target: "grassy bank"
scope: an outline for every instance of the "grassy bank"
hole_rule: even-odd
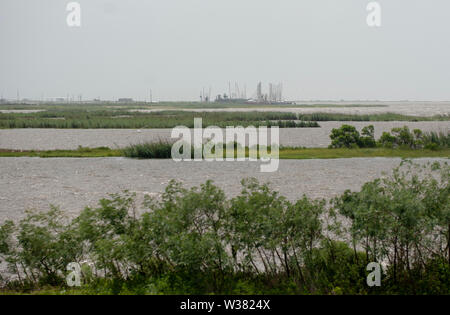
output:
[[[148,159],[170,159],[170,144],[148,144],[150,145],[140,144],[123,149],[112,149],[104,147],[96,148],[81,148],[74,150],[27,151],[9,150],[0,150],[0,157],[29,157],[52,158],[88,158],[111,157],[126,157]],[[432,150],[393,149],[385,148],[355,149],[301,148],[280,148],[280,159],[327,159],[350,158],[372,158],[376,157],[399,158],[418,158],[433,157],[450,158],[450,149]]]
[[[109,157],[119,157],[124,156],[123,150],[119,149],[114,150],[106,147],[92,148],[87,148],[81,147],[75,150],[49,150],[45,151],[31,150],[10,150],[0,149],[0,157],[29,157],[52,158],[86,158]]]
[[[349,158],[372,158],[377,157],[396,158],[394,157],[403,158],[413,158],[436,157],[450,158],[450,149],[434,150],[423,150],[401,149],[376,148],[366,149],[338,149],[318,148],[296,149],[297,148],[290,149],[280,149],[280,159],[326,159]]]

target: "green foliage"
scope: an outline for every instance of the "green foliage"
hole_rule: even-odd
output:
[[[145,143],[130,145],[123,149],[122,151],[125,157],[133,158],[150,159],[170,159],[171,157],[172,144],[168,142],[160,141],[159,142]]]
[[[392,133],[384,132],[378,143],[384,147],[391,148],[395,148],[404,147],[414,149],[425,149],[436,150],[450,147],[450,133],[446,134],[442,132],[438,133],[434,132],[423,132],[419,129],[416,129],[411,132],[407,126],[400,128],[393,128],[391,132]]]
[[[366,270],[366,264],[362,253],[354,251],[344,242],[326,240],[322,242],[322,246],[313,250],[311,258],[309,271],[314,290],[309,290],[315,293],[322,293],[335,295],[348,294],[368,294],[369,290],[365,283],[367,275]]]
[[[388,113],[365,115],[330,113],[299,114],[284,112],[277,112],[277,108],[283,107],[294,108],[360,107],[383,107],[383,105],[333,105],[319,104],[313,105],[263,106],[274,110],[270,112],[258,112],[257,108],[262,106],[244,104],[189,103],[161,103],[148,105],[144,103],[122,104],[105,102],[92,104],[41,104],[37,105],[13,104],[0,105],[1,110],[37,110],[41,112],[29,113],[0,113],[0,129],[17,128],[64,128],[79,129],[113,128],[118,129],[126,128],[130,129],[157,128],[171,128],[181,125],[193,128],[193,118],[202,117],[204,126],[216,126],[220,127],[233,126],[277,126],[284,128],[320,127],[317,122],[324,121],[448,121],[450,116],[419,117]],[[186,111],[190,109],[219,109],[222,108],[255,108],[254,112],[245,112],[241,111],[231,112],[220,111],[212,112]]]
[[[203,127],[215,126],[224,128],[228,126],[241,126],[245,127],[252,126],[278,126],[282,128],[320,127],[317,122],[303,121],[298,121],[295,113],[274,112],[198,112],[175,110],[165,110],[150,112],[128,109],[100,107],[67,107],[54,108],[36,113],[0,113],[0,129],[24,128],[96,129],[100,128],[111,129],[173,128],[179,125],[194,128],[194,118],[203,118]]]
[[[365,126],[362,130],[360,139],[358,145],[361,148],[372,148],[376,147],[375,134],[375,130],[373,125]]]
[[[97,208],[87,208],[76,218],[68,221],[56,207],[43,214],[30,213],[17,224],[9,221],[0,226],[0,260],[7,263],[10,272],[16,274],[16,280],[4,283],[4,287],[17,290],[44,289],[49,286],[65,288],[64,281],[67,263],[76,262],[82,265],[83,285],[77,292],[85,294],[378,294],[448,294],[450,274],[450,166],[442,163],[420,166],[406,161],[389,176],[365,184],[359,192],[346,192],[327,205],[324,200],[311,200],[305,196],[292,203],[265,184],[261,185],[254,179],[243,180],[241,193],[232,199],[227,199],[223,191],[209,181],[199,187],[187,188],[174,181],[170,182],[162,196],[155,198],[146,197],[141,211],[137,208],[134,194],[126,192],[101,200]],[[366,284],[368,262],[383,262],[382,288],[369,288]]]
[[[354,246],[363,248],[365,255],[365,261],[389,261],[385,285],[394,292],[409,293],[417,293],[419,279],[436,276],[428,274],[429,263],[435,265],[436,259],[447,262],[447,269],[450,264],[450,258],[449,173],[450,167],[446,164],[441,170],[441,165],[435,164],[425,169],[413,164],[406,162],[403,168],[396,169],[391,177],[381,179],[365,184],[360,192],[347,192],[335,200],[334,204],[339,213],[351,222],[347,232],[350,234]],[[435,172],[434,176],[430,176],[430,169]]]
[[[329,148],[360,148],[375,147],[374,132],[374,126],[368,126],[363,129],[363,138],[354,126],[348,125],[342,125],[339,129],[334,128],[330,136],[332,142]]]
[[[416,129],[412,131],[406,126],[399,128],[393,128],[391,133],[384,131],[378,142],[375,140],[374,133],[374,125],[367,126],[363,128],[361,134],[356,129],[354,126],[346,125],[342,125],[340,128],[332,130],[330,137],[332,141],[330,148],[373,148],[377,146],[392,149],[402,148],[403,149],[417,149],[436,150],[448,148],[450,147],[450,133],[423,132],[422,130]]]
[[[360,115],[356,114],[329,113],[324,113],[318,112],[319,113],[303,114],[299,114],[299,119],[307,121],[372,121],[444,121],[449,120],[450,117],[447,115],[439,115],[431,117],[425,117],[411,116],[393,113],[367,114]]]
[[[28,282],[41,283],[52,285],[63,284],[63,273],[67,265],[71,262],[78,262],[82,253],[82,245],[71,225],[67,225],[61,211],[53,207],[48,213],[35,213],[29,212],[26,218],[20,221],[17,226],[11,222],[7,222],[0,228],[0,257],[4,259],[8,264],[10,272],[17,274],[20,281]],[[17,229],[18,233],[14,233]]]

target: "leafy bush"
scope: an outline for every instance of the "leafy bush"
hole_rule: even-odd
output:
[[[361,134],[356,129],[354,126],[346,125],[342,125],[340,128],[332,130],[330,137],[332,141],[330,148],[372,148],[378,145],[387,148],[427,149],[432,150],[436,150],[450,147],[450,133],[423,132],[421,129],[415,129],[412,131],[406,126],[399,128],[394,128],[389,132],[384,132],[378,141],[375,140],[374,133],[374,125],[367,126],[363,128]]]
[[[331,148],[360,148],[375,147],[376,143],[374,137],[374,126],[372,125],[363,128],[361,136],[354,126],[346,125],[342,125],[339,129],[334,128],[330,136],[332,141]]]
[[[362,148],[371,148],[376,147],[375,135],[375,130],[373,125],[370,125],[363,128],[361,133],[362,135],[360,138],[358,145]]]
[[[8,264],[10,271],[17,275],[20,281],[24,280],[24,283],[30,282],[54,285],[59,285],[63,283],[64,279],[64,271],[67,265],[71,262],[79,262],[82,254],[82,245],[71,225],[67,225],[62,215],[61,211],[53,207],[48,213],[35,213],[29,212],[26,218],[20,221],[17,226],[11,221],[6,222],[0,229],[0,258],[3,257]]]
[[[417,165],[408,164],[406,169],[396,169],[390,178],[378,179],[372,182],[365,184],[360,192],[353,192],[348,191],[335,200],[334,204],[339,213],[350,221],[348,231],[355,247],[360,246],[364,250],[367,262],[374,261],[384,261],[388,262],[386,283],[395,288],[401,288],[403,293],[415,293],[418,279],[428,277],[427,270],[430,262],[434,264],[436,258],[447,261],[447,269],[450,265],[450,205],[449,167],[435,164],[428,169],[421,169],[417,172]],[[435,176],[430,176],[430,169],[435,171]]]
[[[9,269],[17,278],[4,283],[4,287],[23,290],[48,286],[64,287],[67,263],[76,262],[82,264],[83,286],[79,292],[117,294],[220,294],[375,294],[380,293],[413,294],[448,294],[450,274],[450,168],[447,164],[415,165],[405,161],[392,175],[365,184],[359,192],[346,192],[327,205],[324,200],[314,200],[304,197],[295,202],[285,199],[267,185],[262,185],[253,179],[243,180],[241,194],[228,200],[223,191],[209,181],[199,187],[187,189],[175,181],[171,181],[160,198],[146,198],[143,204],[144,212],[138,212],[134,194],[125,192],[100,201],[98,208],[87,208],[76,218],[68,221],[56,207],[43,214],[30,213],[17,224],[9,221],[0,226],[0,260],[8,264]],[[367,263],[376,261],[384,264],[381,288],[368,288],[365,283]]]
[[[411,132],[407,125],[402,128],[393,128],[391,132],[392,133],[384,132],[379,142],[381,146],[392,148],[404,147],[412,149],[425,149],[436,150],[442,148],[450,148],[450,133],[446,134],[442,132],[438,133],[434,132],[423,132],[419,129],[416,129]]]
[[[406,147],[414,149],[421,147],[423,143],[423,134],[421,130],[417,129],[412,132],[410,130],[407,126],[400,128],[393,128],[391,133],[384,132],[380,140],[380,144],[383,146],[392,148],[399,147]]]
[[[360,140],[360,135],[354,126],[347,125],[343,125],[338,129],[333,129],[330,137],[332,141],[331,148],[353,148],[357,147]]]
[[[440,133],[434,132],[428,132],[430,133],[425,133],[423,137],[425,146],[425,148],[431,149],[442,148],[450,148],[450,133],[445,134],[444,132],[438,132]]]

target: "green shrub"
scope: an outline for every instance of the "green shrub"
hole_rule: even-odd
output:
[[[332,141],[330,148],[371,148],[376,146],[376,142],[374,138],[374,125],[367,126],[362,129],[362,135],[358,132],[354,126],[347,125],[343,125],[337,129],[333,129],[330,137]]]
[[[407,126],[400,128],[393,128],[391,133],[385,131],[379,141],[380,145],[385,147],[392,148],[397,148],[424,149],[437,150],[443,148],[450,148],[450,133],[446,134],[442,132],[438,133],[434,132],[424,132],[418,129],[416,129],[411,132]]]
[[[403,292],[414,293],[419,279],[429,276],[427,272],[428,262],[437,258],[446,260],[450,266],[450,245],[449,168],[447,164],[442,169],[438,163],[424,170],[416,165],[406,164],[405,169],[399,168],[395,170],[392,177],[379,179],[364,185],[361,191],[352,193],[348,191],[342,196],[336,199],[334,204],[339,213],[351,222],[348,232],[351,236],[354,246],[360,246],[364,250],[367,262],[374,261],[389,261],[386,283],[394,287],[402,288]]]
[[[373,125],[365,126],[362,130],[362,135],[359,140],[358,146],[362,148],[371,148],[376,147],[375,135],[375,130]]]
[[[410,131],[409,127],[405,126],[401,128],[394,128],[389,132],[384,132],[378,141],[375,140],[374,133],[374,125],[367,126],[363,128],[361,134],[356,129],[354,126],[346,125],[342,125],[340,128],[332,130],[330,137],[332,141],[330,148],[373,148],[378,145],[386,148],[419,149],[438,150],[450,147],[450,133],[423,132],[422,130],[418,129]]]
[[[347,125],[343,125],[338,129],[333,129],[330,137],[332,141],[331,148],[351,148],[358,147],[360,140],[360,135],[354,126]]]
[[[187,188],[172,180],[160,198],[146,198],[143,204],[144,212],[138,214],[134,194],[126,192],[101,200],[98,207],[85,209],[73,220],[67,220],[57,208],[41,214],[31,213],[17,224],[9,221],[0,226],[0,262],[5,262],[18,280],[2,283],[5,288],[24,290],[54,286],[65,289],[66,265],[72,261],[82,264],[83,285],[79,292],[93,294],[334,294],[448,294],[450,274],[450,168],[448,164],[438,163],[422,166],[404,162],[392,175],[365,184],[359,192],[346,192],[327,205],[324,200],[314,200],[304,197],[295,202],[289,201],[265,184],[261,185],[254,179],[243,180],[242,193],[228,200],[223,191],[209,181],[199,187]],[[365,283],[367,274],[366,267],[369,262],[384,262],[382,287],[369,289]]]
[[[58,209],[53,207],[48,213],[36,213],[28,212],[27,217],[20,221],[17,226],[11,222],[6,222],[0,229],[0,255],[8,264],[9,270],[17,275],[19,280],[22,284],[31,283],[39,283],[51,285],[63,285],[65,269],[70,262],[79,262],[82,255],[82,244],[71,224],[67,225],[67,219],[63,217],[62,212]]]
[[[383,132],[383,133],[379,141],[379,143],[383,146],[387,148],[394,148],[394,143],[395,145],[396,140],[395,136],[393,136],[388,132]]]

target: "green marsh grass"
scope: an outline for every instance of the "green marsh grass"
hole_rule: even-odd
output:
[[[270,112],[260,112],[256,111],[246,112],[199,112],[180,110],[184,109],[208,108],[207,106],[220,109],[220,104],[206,105],[194,103],[161,103],[157,105],[148,105],[137,103],[127,105],[112,103],[103,104],[58,104],[26,105],[22,104],[0,105],[0,110],[43,110],[42,112],[32,113],[0,113],[0,129],[23,128],[58,128],[81,129],[114,128],[118,129],[171,128],[181,125],[193,128],[193,118],[203,118],[203,126],[216,126],[220,127],[233,126],[278,126],[282,128],[320,127],[317,122],[326,121],[449,121],[450,116],[419,117],[390,113],[364,115],[329,113],[321,113],[319,108],[324,108],[328,105],[304,106],[318,108],[318,112],[310,114],[298,114],[286,112],[277,112],[277,107],[269,107],[274,109]],[[140,110],[153,110],[158,110],[151,112],[140,112]]]
[[[350,158],[371,158],[376,157],[397,158],[420,158],[431,157],[450,158],[450,149],[407,149],[399,148],[395,149],[383,148],[359,149],[340,149],[318,148],[297,148],[281,147],[279,151],[280,155],[280,159],[327,159]],[[75,150],[26,151],[8,150],[0,150],[0,157],[30,157],[53,158],[63,157],[84,158],[115,157],[123,157],[143,159],[171,159],[171,144],[162,142],[160,143],[144,143],[131,145],[123,149],[97,148],[91,149],[84,148]],[[246,156],[248,157],[250,149],[246,148]]]
[[[303,114],[299,114],[299,120],[322,122],[320,121],[406,121],[410,122],[423,121],[446,121],[450,120],[450,116],[442,115],[438,115],[430,117],[426,117],[412,116],[393,113],[367,114],[360,115],[354,114],[328,113],[319,113]]]
[[[59,109],[33,113],[0,113],[0,129],[27,128],[84,129],[133,129],[156,128],[173,128],[177,126],[185,126],[190,128],[194,128],[194,118],[203,118],[203,127],[214,126],[220,127],[235,126],[241,126],[245,127],[252,126],[278,126],[281,128],[297,128],[320,127],[317,122],[297,121],[297,116],[292,113],[270,112],[204,112],[200,113],[196,112],[175,111],[145,112],[126,111],[121,109],[115,110],[95,110],[93,111],[81,109]]]
[[[171,152],[173,144],[168,142],[160,141],[159,142],[149,143],[141,143],[128,146],[122,150],[124,156],[129,158],[150,159],[170,159],[172,155]]]

